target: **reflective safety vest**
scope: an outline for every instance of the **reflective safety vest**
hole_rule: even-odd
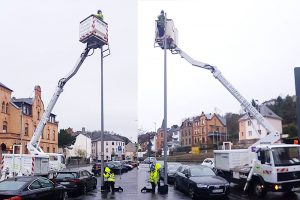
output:
[[[103,175],[106,180],[107,178],[107,181],[111,182],[115,182],[115,177],[114,173],[107,172],[109,173],[104,173]]]
[[[158,183],[159,175],[158,170],[153,170],[155,171],[151,171],[150,174],[150,178],[149,178],[151,183],[153,183],[157,184]]]

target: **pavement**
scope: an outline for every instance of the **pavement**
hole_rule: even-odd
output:
[[[135,168],[128,172],[121,175],[116,175],[116,181],[115,188],[120,186],[125,190],[121,193],[117,192],[114,194],[109,193],[107,194],[101,194],[100,189],[100,177],[97,177],[98,181],[98,185],[97,189],[89,192],[85,195],[80,196],[76,197],[71,197],[68,199],[75,200],[114,199],[121,200],[146,200],[150,199],[157,200],[191,200],[188,196],[180,191],[174,189],[173,185],[169,185],[169,192],[165,195],[148,193],[141,193],[141,189],[145,186],[148,186],[150,189],[150,183],[148,183],[149,169],[149,165],[140,165],[139,169]],[[247,196],[242,196],[242,188],[237,185],[231,184],[231,193],[227,199],[232,200],[256,200],[257,198],[251,195]],[[300,193],[285,194],[287,193],[271,193],[270,191],[264,199],[267,200],[280,200],[284,199],[291,200],[300,200]],[[92,166],[80,167],[91,171]]]

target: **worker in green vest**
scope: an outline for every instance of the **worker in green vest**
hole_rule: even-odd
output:
[[[112,173],[109,167],[105,167],[105,169],[103,175],[105,180],[104,180],[110,192],[110,188],[111,188],[112,193],[114,193],[115,188],[114,184],[115,186],[115,176],[113,172]]]
[[[153,163],[150,168],[150,177],[149,177],[152,188],[152,192],[153,194],[155,193],[156,185],[158,184],[159,180],[159,174],[160,164],[158,163],[154,164],[156,163]]]
[[[157,25],[159,36],[159,37],[163,37],[164,36],[165,28],[165,14],[163,10],[162,10],[160,15],[158,16]]]
[[[98,10],[96,15],[95,15],[99,20],[103,21],[103,15],[101,10]]]

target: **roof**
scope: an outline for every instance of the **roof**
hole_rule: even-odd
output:
[[[12,90],[0,82],[0,87],[2,87],[10,91],[14,91]]]
[[[276,119],[281,120],[283,119],[277,115],[269,108],[265,105],[261,104],[263,105],[259,105],[258,110],[263,117]],[[250,117],[246,114],[245,114],[238,120],[241,121],[248,120],[249,118]],[[251,118],[254,118],[251,116],[250,114]]]
[[[124,142],[124,140],[119,137],[118,136],[109,134],[106,132],[105,134],[104,132],[103,139],[105,141],[119,141]],[[101,132],[99,131],[100,132],[95,132],[91,135],[92,141],[100,141],[101,139]]]
[[[34,100],[33,98],[23,98],[15,99],[17,98],[12,98],[12,102],[18,105],[20,103],[26,103],[30,105],[32,105]]]

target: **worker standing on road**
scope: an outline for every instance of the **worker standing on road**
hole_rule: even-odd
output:
[[[115,188],[114,184],[115,186],[115,176],[113,172],[112,173],[109,167],[105,167],[105,169],[103,175],[105,179],[104,182],[108,188],[110,192],[110,188],[112,192],[113,194],[115,189]]]
[[[101,10],[98,10],[96,16],[99,20],[103,21],[104,18]]]
[[[162,10],[160,15],[158,16],[157,25],[159,36],[159,37],[163,37],[164,36],[165,28],[165,14],[163,10]]]
[[[152,192],[154,195],[156,186],[158,184],[159,180],[159,174],[160,164],[158,163],[154,164],[156,163],[153,163],[150,168],[150,177],[149,177],[152,188]]]

